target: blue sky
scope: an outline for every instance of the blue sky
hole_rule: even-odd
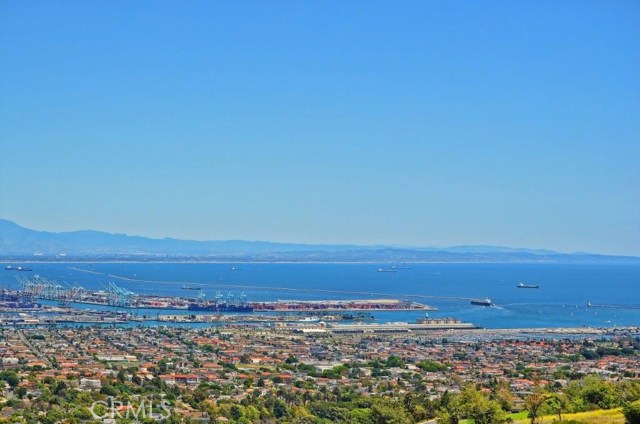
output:
[[[198,239],[253,239],[300,242],[424,245],[488,244],[640,255],[640,3],[633,1],[334,2],[86,1],[45,2],[4,0],[0,8],[0,216],[37,229],[59,231],[89,228],[113,232]]]

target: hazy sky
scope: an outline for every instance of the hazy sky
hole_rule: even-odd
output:
[[[292,1],[1,1],[0,8],[0,216],[32,228],[54,231],[92,229],[160,237],[168,236],[195,239],[254,239],[301,242],[389,243],[407,245],[491,244],[640,255],[640,2],[634,1]]]

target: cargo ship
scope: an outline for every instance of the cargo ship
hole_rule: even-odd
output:
[[[191,311],[225,312],[233,312],[250,313],[254,312],[254,307],[249,305],[243,304],[239,304],[217,303],[213,302],[211,303],[190,303],[187,309]]]
[[[22,266],[14,267],[10,265],[9,265],[5,267],[5,270],[10,271],[32,271],[32,269],[28,267],[20,267]]]
[[[492,302],[491,299],[487,298],[483,299],[473,299],[469,302],[473,305],[482,306],[492,306]]]
[[[538,289],[539,287],[539,285],[535,285],[522,283],[518,283],[520,284],[517,284],[517,288],[521,288]]]

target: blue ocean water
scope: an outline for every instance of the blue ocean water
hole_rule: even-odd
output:
[[[488,328],[570,327],[589,326],[606,327],[640,325],[640,308],[640,291],[640,265],[502,264],[412,264],[395,272],[377,272],[378,268],[390,269],[391,264],[294,264],[272,263],[211,264],[137,263],[32,263],[33,273],[54,280],[80,284],[89,289],[100,289],[109,281],[139,294],[194,296],[194,292],[182,289],[184,284],[201,287],[210,298],[219,290],[226,294],[229,289],[237,296],[242,289],[251,301],[306,299],[353,299],[391,297],[412,299],[436,307],[439,311],[429,312],[430,317],[451,316]],[[422,312],[395,312],[373,312],[377,321],[412,321],[423,316]],[[0,286],[17,288],[16,271],[3,271],[0,275]],[[471,306],[469,298],[491,298],[495,307]],[[516,289],[517,282],[539,284],[539,289]],[[588,303],[619,306],[622,308],[586,308]]]

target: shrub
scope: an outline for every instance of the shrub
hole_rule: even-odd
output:
[[[624,406],[623,411],[625,418],[627,424],[640,424],[640,400],[635,401]]]

